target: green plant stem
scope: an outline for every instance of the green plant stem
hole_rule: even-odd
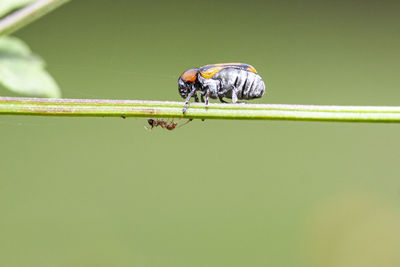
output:
[[[69,1],[70,0],[39,0],[27,6],[12,13],[0,21],[0,35],[7,35],[12,33],[23,27],[28,24],[36,20],[55,9]]]
[[[322,121],[355,122],[400,122],[400,107],[346,106],[289,105],[283,104],[210,104],[207,110],[202,103],[191,103],[184,117],[182,114],[183,102],[177,102],[147,101],[131,100],[105,100],[83,99],[51,99],[31,98],[9,97],[0,97],[0,115],[27,115],[50,116],[93,117],[128,117],[161,118],[177,118],[210,119],[267,120]]]

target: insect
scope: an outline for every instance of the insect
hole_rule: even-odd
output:
[[[178,120],[178,122],[173,121],[167,121],[163,119],[147,119],[148,123],[150,126],[151,127],[146,127],[145,125],[145,129],[149,130],[149,131],[156,127],[160,126],[161,127],[168,130],[173,130],[177,127],[178,123],[181,119]],[[178,126],[178,128],[179,128],[185,125],[191,121],[193,120],[191,118],[184,123]]]
[[[223,103],[228,103],[222,98],[231,98],[233,103],[237,103],[239,99],[250,99],[259,98],[263,96],[265,92],[265,86],[264,82],[253,66],[242,63],[223,63],[217,64],[208,65],[198,68],[186,70],[179,78],[178,83],[179,94],[186,100],[183,109],[183,113],[185,113],[189,104],[191,98],[194,97],[195,102],[199,102],[197,92],[200,92],[201,102],[205,102],[205,106],[208,107],[209,98],[218,99]]]

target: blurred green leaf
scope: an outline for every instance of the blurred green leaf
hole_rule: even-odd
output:
[[[13,10],[24,6],[35,1],[36,0],[1,0],[0,3],[0,17],[1,17]]]
[[[45,69],[45,63],[40,57],[31,52],[30,47],[21,40],[15,37],[0,37],[0,83],[13,92],[31,96],[55,98],[59,98],[61,94],[58,86],[54,80]]]

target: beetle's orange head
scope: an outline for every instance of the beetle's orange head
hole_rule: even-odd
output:
[[[192,85],[196,82],[199,70],[197,69],[188,69],[190,70],[185,71],[180,77],[178,81],[178,87],[180,95],[184,98],[186,98],[192,89]]]

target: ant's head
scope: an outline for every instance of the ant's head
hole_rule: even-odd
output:
[[[156,121],[153,119],[148,119],[148,121],[147,119],[148,123],[152,128],[156,126],[155,123],[156,125]]]

